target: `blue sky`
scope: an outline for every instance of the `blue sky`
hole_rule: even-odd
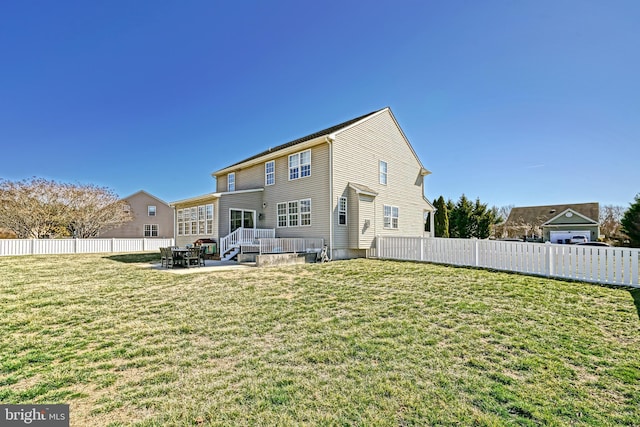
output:
[[[35,176],[58,181],[106,186],[123,197],[143,189],[169,202],[215,191],[210,173],[260,151],[389,105],[421,160],[434,173],[426,178],[426,196],[457,200],[462,193],[494,206],[592,202],[628,206],[640,189],[640,4],[638,0],[432,1],[236,1],[59,1],[3,1],[0,6],[0,177],[14,181]]]

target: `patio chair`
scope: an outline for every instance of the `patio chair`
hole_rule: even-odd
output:
[[[200,257],[201,249],[198,247],[192,247],[185,253],[184,258],[184,265],[188,268],[192,266],[200,266]]]
[[[205,262],[206,248],[205,246],[200,246],[199,249],[199,255],[198,262],[199,266],[205,266]]]
[[[159,250],[160,250],[161,258],[161,266],[164,267],[165,267],[167,260],[167,252],[165,247],[160,247]]]
[[[173,253],[170,247],[166,247],[164,248],[160,248],[161,254],[161,266],[169,268],[169,267],[173,268],[174,262]]]

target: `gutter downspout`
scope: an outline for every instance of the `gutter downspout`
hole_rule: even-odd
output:
[[[326,141],[329,146],[329,199],[330,197],[329,206],[329,239],[328,250],[329,258],[332,259],[333,240],[334,236],[333,215],[333,204],[334,200],[333,193],[333,144],[332,144],[335,140],[335,134],[331,134],[326,137]]]

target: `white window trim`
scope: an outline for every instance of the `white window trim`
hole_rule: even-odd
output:
[[[347,226],[347,197],[339,197],[338,204],[338,225],[343,226]],[[341,214],[344,214],[344,224],[340,223],[340,218]],[[341,209],[341,202],[344,201],[344,209],[345,210]]]
[[[396,206],[388,205],[384,205],[383,208],[383,229],[398,230],[399,228],[399,208]],[[386,208],[389,208],[390,214],[388,217],[386,214]],[[398,214],[394,218],[393,212],[394,208]],[[396,220],[396,225],[394,228],[393,223],[393,219],[395,218]],[[389,218],[389,226],[386,225],[386,219]]]
[[[149,217],[153,217],[157,216],[157,207],[154,205],[148,205],[147,209],[148,211],[148,215]],[[151,213],[152,211],[153,213],[153,214]]]
[[[298,204],[299,206],[298,210],[299,212],[299,226],[302,227],[310,227],[312,223],[311,218],[312,213],[312,209],[311,198],[306,198],[308,199],[301,199]],[[302,208],[303,204],[303,202],[305,202],[308,201],[309,211],[307,212],[303,212]],[[309,219],[309,223],[307,224],[303,224],[303,215],[307,215],[308,213]]]
[[[274,185],[275,183],[275,161],[273,160],[265,163],[265,186]],[[272,171],[268,173],[268,165],[272,164]],[[270,184],[269,181],[269,177],[271,177],[272,182]]]
[[[159,225],[157,224],[144,224],[143,229],[143,236],[145,237],[158,237],[159,233]],[[147,236],[146,231],[148,226],[150,234]],[[153,233],[154,227],[155,229],[155,236]]]
[[[310,149],[295,153],[288,156],[288,164],[287,162],[288,170],[288,180],[290,181],[308,177],[312,176],[311,175],[311,150]],[[308,163],[301,163],[302,154],[309,152],[309,158]],[[309,166],[309,174],[302,177],[302,168],[305,164]],[[291,158],[297,157],[297,166],[291,168]],[[299,175],[295,178],[291,178],[291,171],[297,169]]]
[[[232,172],[227,175],[227,190],[228,192],[232,192],[235,191],[235,172]]]
[[[294,200],[276,203],[276,224],[277,228],[302,227],[308,227],[312,226],[312,205],[311,198],[305,198],[307,199]],[[309,208],[309,212],[302,212],[302,202],[305,202],[308,201]],[[303,224],[303,214],[309,216],[309,224]],[[294,202],[297,210],[295,213],[291,213],[290,206]],[[284,213],[279,213],[278,207],[284,205],[285,208]],[[294,216],[296,219],[296,224],[292,225],[291,217]],[[280,219],[285,219],[285,225],[280,225]]]
[[[276,224],[277,228],[286,228],[288,223],[288,202],[280,202],[276,204]],[[279,208],[280,205],[284,205],[284,213],[281,214]],[[284,216],[284,225],[280,225],[280,218]]]
[[[383,185],[387,185],[388,183],[388,162],[384,161],[385,160],[380,160],[379,163],[379,184]],[[383,163],[385,165],[384,172],[382,167]],[[383,180],[383,176],[384,178],[384,183]]]
[[[202,235],[209,235],[213,233],[215,213],[214,210],[214,204],[206,204],[180,209],[177,210],[177,235],[181,236]],[[196,233],[192,232],[194,222],[196,225]],[[191,214],[195,208],[195,216]]]

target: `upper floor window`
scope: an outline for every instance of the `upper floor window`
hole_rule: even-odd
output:
[[[307,150],[302,152],[293,154],[289,156],[289,180],[293,180],[304,177],[310,176],[311,170],[311,151]]]
[[[156,216],[156,206],[150,205],[148,207],[148,216]]]
[[[271,185],[275,184],[275,161],[270,161],[265,163],[265,185]]]
[[[398,207],[388,205],[384,205],[384,228],[398,229],[399,210]]]
[[[383,161],[379,161],[379,183],[385,185],[387,185],[387,162]]]
[[[339,198],[338,209],[338,224],[341,225],[347,225],[347,198],[345,197],[341,197]]]
[[[125,212],[129,212],[131,211],[131,207],[128,203],[123,205],[123,211]]]
[[[234,191],[235,191],[235,173],[232,172],[227,175],[227,191],[231,192]]]
[[[144,227],[144,237],[157,237],[158,235],[158,224],[145,224]]]

